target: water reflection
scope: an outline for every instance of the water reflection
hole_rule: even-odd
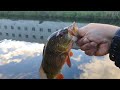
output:
[[[0,44],[0,79],[40,79],[39,74],[39,68],[41,64],[42,58],[42,51],[44,44],[32,43],[19,41],[7,40],[3,40]],[[92,57],[85,55],[83,51],[79,50],[72,49],[72,50],[74,54],[71,58],[72,67],[70,68],[65,64],[62,70],[63,76],[64,74],[65,79],[70,79],[93,78],[112,78],[112,79],[116,78],[120,78],[120,69],[115,66],[113,62],[109,60],[108,55],[107,55],[103,57]]]

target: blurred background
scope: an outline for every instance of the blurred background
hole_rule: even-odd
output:
[[[39,68],[41,64],[42,59],[42,55],[44,44],[45,44],[48,37],[50,35],[55,31],[56,31],[71,24],[75,21],[77,22],[79,27],[85,26],[89,23],[103,23],[116,25],[120,26],[120,11],[0,11],[0,79],[40,79],[39,72]],[[120,79],[120,69],[115,66],[113,62],[109,59],[109,55],[102,56],[100,57],[88,56],[84,54],[85,53],[78,48],[80,47],[73,47],[72,50],[74,55],[71,58],[72,67],[70,68],[65,64],[62,70],[62,72],[65,77],[65,79]]]
[[[59,21],[70,21],[85,22],[94,22],[107,23],[111,24],[110,23],[114,24],[119,25],[120,15],[120,11],[0,11],[0,16],[1,20],[3,18],[14,19],[35,20],[50,20],[54,21],[53,20],[57,21],[61,20]]]

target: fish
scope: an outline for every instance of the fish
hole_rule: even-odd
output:
[[[48,37],[47,42],[44,46],[43,51],[43,55],[42,60],[39,71],[40,73],[40,78],[43,79],[64,79],[64,75],[61,72],[62,69],[65,63],[69,66],[67,67],[71,67],[71,64],[70,57],[73,56],[73,52],[71,50],[73,46],[73,45],[77,40],[78,31],[78,27],[75,21],[74,23],[67,27],[60,29],[57,31],[53,33]]]

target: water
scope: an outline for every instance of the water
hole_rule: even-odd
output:
[[[3,39],[5,40],[1,40],[0,45],[0,79],[40,79],[39,73],[39,69],[42,59],[42,55],[44,44],[40,43],[31,42],[21,41],[11,40]],[[112,78],[110,79],[119,78],[120,78],[120,70],[116,67],[112,61],[110,61],[108,55],[101,57],[93,57],[85,55],[84,52],[79,49],[78,50],[72,49],[72,50],[74,54],[71,58],[72,67],[70,68],[65,64],[62,70],[63,76],[64,74],[65,79],[89,79],[87,78],[96,79]]]

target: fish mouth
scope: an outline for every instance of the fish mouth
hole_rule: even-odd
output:
[[[73,36],[77,36],[78,34],[78,27],[76,23],[74,22],[73,24],[68,27],[68,33]]]
[[[78,27],[76,23],[74,22],[73,24],[68,27],[68,37],[72,39],[72,41],[75,41],[73,42],[77,41],[78,37]]]

